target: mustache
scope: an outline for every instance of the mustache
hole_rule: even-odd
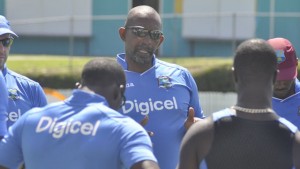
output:
[[[156,50],[155,48],[143,45],[144,46],[138,46],[136,49],[136,51],[143,50],[149,53],[149,54],[153,54]]]

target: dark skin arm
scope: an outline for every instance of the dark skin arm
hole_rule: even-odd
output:
[[[181,143],[179,165],[178,163],[177,169],[198,169],[201,162],[209,152],[211,144],[213,140],[213,131],[214,133],[213,122],[210,116],[207,118],[202,120],[196,123],[188,130],[183,139]]]
[[[132,169],[160,169],[157,163],[153,161],[147,160],[145,160],[134,164],[131,168]]]
[[[0,169],[9,169],[5,167],[0,165]]]
[[[300,159],[299,161],[300,157],[300,133],[298,130],[295,135],[295,140],[293,148],[293,158],[295,169],[300,169]]]

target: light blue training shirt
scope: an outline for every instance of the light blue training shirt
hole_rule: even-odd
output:
[[[24,114],[9,130],[9,135],[0,143],[0,164],[10,168],[14,168],[24,160],[27,168],[34,169],[105,169],[112,169],[129,168],[134,164],[140,161],[147,160],[157,161],[153,154],[151,141],[146,131],[137,123],[133,120],[108,107],[108,103],[102,96],[85,92],[80,90],[74,90],[72,96],[62,102],[52,103],[43,108],[35,108]]]
[[[153,66],[148,70],[142,73],[133,72],[127,70],[127,64],[125,61],[125,53],[117,55],[117,60],[122,66],[125,72],[127,81],[125,94],[126,98],[126,103],[120,110],[124,115],[128,115],[138,122],[142,121],[142,120],[147,114],[149,118],[148,124],[145,127],[146,130],[154,132],[154,136],[150,137],[153,143],[154,153],[158,160],[161,169],[175,169],[179,159],[179,150],[181,141],[186,131],[184,127],[184,123],[187,117],[189,107],[193,107],[195,110],[195,117],[203,117],[199,99],[197,86],[191,74],[184,68],[180,66],[162,61],[153,56]]]

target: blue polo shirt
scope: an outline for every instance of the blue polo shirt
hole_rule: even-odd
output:
[[[5,78],[6,83],[8,92],[8,96],[7,119],[7,124],[8,128],[15,122],[19,119],[20,116],[30,109],[36,107],[41,107],[46,105],[47,101],[46,96],[41,86],[36,82],[7,68],[6,65],[2,71]]]
[[[140,125],[130,118],[108,107],[108,103],[102,96],[85,92],[80,90],[74,90],[73,95],[64,101],[50,104],[42,108],[34,108],[23,115],[9,130],[9,134],[0,142],[0,164],[9,168],[14,168],[24,160],[26,168],[35,169],[111,169],[130,168],[133,164],[145,160],[157,161],[152,152],[152,143],[146,131]]]
[[[284,99],[280,99],[275,97],[272,98],[272,104],[273,108],[278,115],[285,118],[286,119],[292,123],[300,129],[300,83],[298,79],[295,79],[295,94],[292,95]]]
[[[122,113],[131,117],[139,123],[147,114],[149,118],[148,124],[145,127],[146,130],[154,132],[154,136],[150,137],[153,143],[154,153],[158,160],[161,169],[175,169],[178,162],[180,143],[186,131],[184,127],[185,120],[186,120],[189,107],[193,107],[195,110],[195,117],[203,117],[202,110],[200,105],[197,86],[192,76],[188,71],[188,70],[180,66],[162,61],[158,59],[154,56],[153,65],[150,69],[142,73],[133,72],[127,70],[127,64],[125,61],[125,54],[119,54],[116,59],[123,68],[125,72],[127,81],[125,94],[126,98],[126,103],[120,110]]]

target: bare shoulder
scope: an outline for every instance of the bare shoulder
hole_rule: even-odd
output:
[[[213,132],[213,120],[211,116],[208,117],[204,119],[201,119],[201,120],[193,124],[189,130],[188,130],[186,134],[201,135],[205,134],[206,133]]]
[[[209,152],[213,139],[214,128],[213,127],[213,121],[212,117],[208,117],[206,118],[201,120],[195,123],[189,128],[182,141],[180,151],[180,157],[177,169],[187,169],[185,168],[194,169],[198,169],[201,162]]]
[[[211,144],[213,138],[214,128],[213,121],[212,117],[208,117],[204,119],[203,119],[192,125],[185,135],[183,141],[181,142],[187,142],[191,143],[190,146],[194,145],[195,147],[193,148],[202,149],[203,147],[207,147],[206,148]]]
[[[213,139],[214,128],[213,123],[212,117],[208,117],[204,119],[203,119],[192,125],[190,129],[188,130],[183,139],[182,144],[186,144],[196,149],[194,150],[200,151],[205,154],[209,147]],[[206,150],[205,153],[201,150]]]

